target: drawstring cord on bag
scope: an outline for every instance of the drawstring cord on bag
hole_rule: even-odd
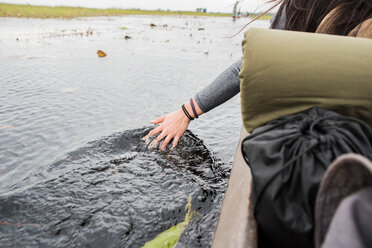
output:
[[[328,120],[342,120],[354,122],[358,123],[362,128],[363,126],[372,138],[372,128],[368,125],[362,121],[358,119],[353,117],[349,117],[336,115],[337,116],[328,116],[322,117],[312,122],[309,128],[309,135],[316,139],[310,141],[310,144],[308,148],[289,160],[288,162],[284,164],[282,168],[275,173],[263,186],[259,193],[258,191],[256,200],[254,204],[254,209],[256,207],[266,189],[273,180],[285,170],[291,166],[298,159],[318,145],[324,142],[324,135],[318,135],[315,130],[315,126],[323,121]],[[254,137],[272,130],[282,125],[295,120],[298,119],[302,120],[303,115],[297,115],[282,121],[278,123],[267,129],[262,130],[245,138],[243,141],[254,138]],[[243,146],[241,146],[242,152],[247,163],[249,163],[249,159],[245,155],[243,150]],[[368,143],[368,147],[371,151],[372,149],[371,143]]]
[[[279,170],[266,182],[261,190],[258,194],[257,198],[255,202],[254,208],[256,208],[257,205],[263,193],[272,181],[285,170],[291,166],[297,159],[301,157],[316,146],[320,143],[318,140],[312,140],[313,144],[312,144],[304,151],[288,161],[283,167]]]

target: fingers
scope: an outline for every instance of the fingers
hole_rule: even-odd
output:
[[[154,124],[161,124],[149,132],[147,136],[144,140],[151,143],[151,147],[157,146],[161,141],[163,141],[160,145],[160,150],[165,150],[168,144],[173,140],[172,149],[177,146],[180,139],[183,134],[189,125],[190,121],[184,114],[181,109],[170,113],[151,121]],[[159,134],[154,140],[150,142],[150,138],[156,134]]]
[[[164,121],[164,120],[166,116],[165,114],[164,116],[163,116],[151,121],[152,124],[158,124]]]
[[[145,143],[147,146],[150,142],[150,137],[149,139],[148,135],[145,136],[140,139],[145,142]]]
[[[155,139],[149,143],[147,148],[150,150],[153,149],[157,149],[158,147],[159,141],[158,143]]]
[[[162,131],[162,126],[159,126],[155,128],[148,133],[148,137],[150,137]]]
[[[160,150],[164,151],[166,147],[172,138],[169,134],[162,143],[161,148],[160,146]]]
[[[177,145],[180,139],[180,136],[175,136],[173,140],[173,144],[171,150],[173,150]]]
[[[146,143],[148,145],[148,149],[151,149],[158,148],[159,143],[160,143],[160,145],[159,149],[163,151],[165,150],[167,146],[173,138],[173,141],[172,146],[170,150],[174,150],[174,149],[178,144],[179,141],[181,137],[177,135],[177,136],[174,137],[170,135],[167,136],[162,134],[160,135],[155,139],[150,142]],[[165,136],[166,136],[165,140],[162,142],[160,142]],[[160,140],[159,138],[160,136]]]
[[[160,146],[159,149],[163,151],[165,150],[167,146],[173,138],[173,141],[172,146],[170,150],[174,150],[174,149],[178,144],[179,141],[181,137],[182,136],[178,135],[174,136],[170,134],[167,134],[163,131],[157,138],[150,142],[146,143],[147,144],[149,149],[157,148],[160,142]],[[163,142],[160,141],[164,138],[165,138]],[[155,135],[155,133],[157,131],[153,130]],[[150,133],[148,136],[144,136],[147,137],[149,137]],[[146,139],[149,140],[149,138]]]
[[[169,136],[167,135],[169,134],[164,131],[163,130],[161,134],[159,134],[159,135],[156,139],[159,143],[164,137]]]

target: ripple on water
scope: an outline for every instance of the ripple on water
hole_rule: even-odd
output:
[[[180,141],[179,148],[173,151],[161,152],[157,150],[148,150],[145,143],[139,140],[151,129],[145,128],[117,133],[105,138],[89,143],[84,147],[72,152],[65,158],[49,166],[48,171],[53,177],[22,191],[7,195],[0,195],[0,239],[5,247],[41,246],[46,247],[139,247],[163,231],[182,221],[185,215],[185,206],[188,196],[192,196],[192,205],[197,213],[180,239],[179,247],[208,247],[211,242],[222,198],[222,194],[227,182],[227,174],[200,140],[188,131]]]

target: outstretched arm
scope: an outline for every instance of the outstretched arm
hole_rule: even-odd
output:
[[[233,64],[218,76],[214,81],[201,91],[197,93],[193,100],[198,116],[205,113],[235,96],[240,90],[240,83],[239,74],[241,66],[241,59]],[[173,139],[173,148],[177,145],[179,140],[188,127],[190,120],[181,109],[165,115],[152,121],[153,124],[161,124],[148,133],[148,138],[158,133],[160,133],[156,139],[157,143],[164,139],[160,149],[164,150],[169,142]],[[285,29],[286,17],[286,10],[284,8],[279,17],[278,21],[273,29]],[[189,102],[185,106],[188,112],[193,118],[194,116]]]
[[[195,99],[198,105],[204,113],[205,113],[227,101],[240,92],[240,83],[239,74],[241,66],[241,60],[238,60],[229,67],[218,76],[215,80],[202,90],[196,94]]]
[[[240,82],[238,75],[240,71],[241,61],[239,60],[232,65],[223,72],[209,85],[201,91],[196,94],[195,98],[192,99],[196,112],[198,116],[225,102],[234,96],[239,92]],[[177,111],[170,113],[151,121],[154,124],[161,124],[148,133],[148,138],[156,134],[160,133],[156,139],[156,143],[164,139],[159,149],[164,150],[169,142],[173,139],[172,149],[177,145],[179,140],[187,128],[191,120],[185,115],[184,111],[180,107]],[[194,119],[195,117],[190,102],[184,104],[187,111]]]
[[[161,124],[149,132],[148,137],[150,137],[156,134],[160,133],[156,139],[156,142],[160,142],[163,138],[164,140],[159,148],[164,151],[169,142],[173,139],[172,148],[176,147],[179,141],[179,140],[186,130],[191,120],[187,117],[181,107],[177,111],[169,113],[150,122],[156,124]],[[195,118],[190,102],[189,102],[184,105],[186,109],[186,111],[190,114],[192,118]],[[191,100],[193,102],[195,110],[198,116],[204,113],[203,112],[193,98]]]

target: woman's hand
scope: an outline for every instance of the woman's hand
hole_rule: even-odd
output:
[[[180,110],[165,115],[154,120],[150,123],[157,124],[161,123],[161,125],[155,128],[148,133],[147,137],[149,138],[155,134],[160,133],[156,139],[156,142],[160,142],[163,138],[164,140],[159,148],[164,151],[169,142],[173,139],[172,149],[177,146],[179,140],[182,136],[186,130],[190,122],[186,115],[183,113],[182,109],[178,109]]]

